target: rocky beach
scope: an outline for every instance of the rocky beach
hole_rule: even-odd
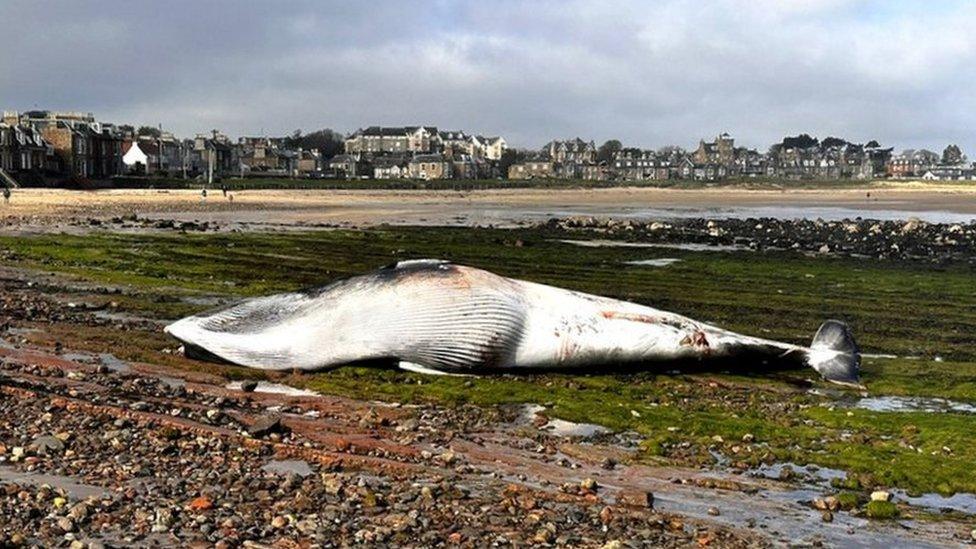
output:
[[[413,546],[757,547],[783,545],[871,546],[878,545],[950,546],[972,542],[972,461],[973,343],[972,289],[976,224],[913,219],[852,218],[551,216],[539,219],[514,206],[502,228],[450,219],[447,226],[361,225],[360,212],[388,207],[363,202],[353,210],[300,206],[252,208],[233,218],[240,203],[180,204],[118,204],[114,195],[78,210],[26,204],[29,192],[5,215],[0,235],[0,540],[3,544],[78,547],[143,546],[256,547]],[[805,372],[683,371],[443,378],[372,368],[346,368],[314,374],[262,372],[187,360],[160,328],[172,319],[248,296],[320,284],[402,258],[443,257],[524,278],[667,308],[748,333],[805,344],[822,318],[838,317],[850,322],[864,347],[867,394],[826,386]],[[451,212],[452,201],[424,207]]]

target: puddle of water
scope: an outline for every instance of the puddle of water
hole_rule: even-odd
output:
[[[775,479],[780,479],[784,469],[789,468],[793,471],[794,477],[806,478],[812,480],[812,485],[827,487],[833,479],[845,480],[847,476],[846,472],[841,470],[811,465],[803,466],[788,462],[783,462],[766,465],[762,465],[757,468],[749,470],[749,474],[754,476]]]
[[[101,487],[80,483],[67,476],[30,472],[22,472],[8,466],[0,466],[0,482],[6,482],[36,486],[46,485],[64,490],[74,499],[85,499],[91,497],[101,497],[109,495],[109,491]]]
[[[130,373],[132,370],[128,363],[119,359],[110,353],[102,353],[98,355],[100,362],[111,371],[118,373]]]
[[[891,396],[881,396],[877,397],[868,397],[857,400],[853,405],[854,407],[878,412],[906,412],[957,413],[976,414],[976,405],[958,402],[946,399],[936,398]]]
[[[572,437],[591,438],[599,435],[610,434],[611,430],[599,425],[584,423],[576,423],[558,419],[549,419],[551,420],[539,429],[552,433],[557,436]]]
[[[286,475],[294,473],[302,477],[311,476],[314,472],[308,463],[303,460],[272,460],[263,466],[262,470],[275,474]]]
[[[313,391],[295,388],[282,384],[259,381],[254,392],[260,392],[278,394],[289,396],[321,396]],[[241,382],[231,382],[224,387],[232,390],[241,390]]]
[[[584,247],[620,247],[672,249],[690,251],[755,251],[746,246],[717,244],[687,243],[656,243],[620,241],[600,239],[588,240],[582,240],[562,239],[558,242]]]
[[[585,423],[577,423],[548,417],[549,421],[538,428],[542,430],[558,436],[569,437],[591,438],[596,436],[610,434],[614,431],[600,425]],[[516,423],[522,425],[535,425],[537,415],[546,409],[543,405],[527,404],[522,406],[518,417]]]
[[[656,258],[658,259],[637,260],[624,262],[630,265],[658,267],[665,267],[681,261],[681,259],[673,258]]]
[[[976,494],[966,493],[958,493],[949,497],[945,497],[939,494],[930,493],[915,497],[911,496],[900,490],[896,490],[891,492],[897,500],[903,500],[907,502],[911,505],[939,511],[947,509],[969,514],[976,514]]]
[[[791,467],[797,477],[804,481],[804,488],[782,492],[780,496],[790,498],[797,498],[796,501],[809,501],[821,497],[824,490],[832,491],[830,484],[833,479],[845,480],[847,476],[845,471],[824,467],[808,466],[799,466],[793,463],[777,463],[770,465],[765,465],[750,471],[751,475],[773,479],[779,479],[782,470],[786,467]],[[918,496],[910,496],[903,490],[895,489],[890,491],[896,501],[902,501],[914,506],[934,511],[941,511],[946,509],[969,514],[976,514],[976,494],[966,493],[958,493],[948,497],[933,493],[929,493]]]

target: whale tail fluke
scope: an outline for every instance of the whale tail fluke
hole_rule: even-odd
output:
[[[860,387],[859,374],[861,358],[859,349],[848,326],[844,323],[836,320],[827,320],[820,327],[815,336],[808,352],[807,359],[809,365],[819,372],[824,379],[839,384]]]

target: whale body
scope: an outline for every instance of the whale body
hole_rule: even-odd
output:
[[[167,326],[165,331],[182,342],[186,356],[220,361],[267,370],[318,370],[357,362],[391,360],[406,369],[435,373],[474,373],[566,369],[590,369],[602,366],[650,363],[724,360],[740,364],[805,365],[816,369],[827,381],[857,385],[860,362],[859,350],[846,324],[828,319],[820,328],[809,348],[743,335],[643,305],[505,277],[483,270],[439,260],[405,260],[367,274],[342,280],[318,289],[249,299],[218,311],[190,316]]]

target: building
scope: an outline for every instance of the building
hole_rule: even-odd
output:
[[[691,154],[692,160],[695,164],[718,164],[729,166],[734,162],[735,154],[734,139],[727,133],[723,133],[711,142],[706,142],[701,140],[698,148]]]
[[[901,178],[920,177],[935,166],[940,163],[941,157],[936,153],[924,149],[920,150],[908,149],[899,154],[891,157],[886,167],[889,176],[895,178]]]
[[[188,155],[188,168],[192,173],[206,176],[211,183],[214,177],[230,175],[240,170],[239,164],[235,166],[235,157],[238,153],[227,136],[214,130],[209,134],[197,134],[193,140],[183,145]]]
[[[513,164],[509,167],[508,174],[508,179],[521,179],[552,178],[556,177],[555,163],[548,159],[535,159]]]
[[[493,137],[479,138],[485,143],[484,148],[484,158],[491,161],[500,161],[507,147],[506,141],[501,136],[491,136]]]
[[[63,175],[87,178],[105,178],[120,174],[123,170],[122,153],[122,132],[113,125],[98,122],[91,113],[65,112],[40,110],[21,113],[11,112],[4,112],[4,122],[9,123],[16,120],[18,124],[31,127],[40,133],[45,142],[49,144],[53,152],[50,167]]]
[[[940,164],[929,169],[920,177],[924,180],[946,181],[949,180],[976,180],[976,166],[967,166],[963,164]]]
[[[610,179],[612,174],[609,166],[602,162],[600,163],[581,166],[580,177],[585,180],[596,181],[606,181]]]
[[[591,164],[595,161],[596,155],[596,147],[593,141],[585,142],[578,137],[572,140],[562,141],[554,140],[547,144],[543,149],[542,153],[547,156],[555,162],[561,164]]]
[[[612,154],[610,167],[617,178],[626,181],[639,181],[655,179],[659,179],[658,163],[657,155],[652,151],[646,151],[635,148],[624,148]]]
[[[408,164],[408,174],[410,178],[426,180],[443,179],[449,179],[453,177],[453,162],[441,154],[438,153],[434,154],[422,154],[414,156]]]
[[[387,156],[374,159],[372,163],[374,178],[387,180],[392,179],[402,179],[408,177],[408,167],[409,159],[404,156]]]
[[[334,172],[337,176],[348,178],[357,178],[371,175],[368,164],[355,154],[344,154],[336,156],[329,160],[329,169]]]
[[[425,154],[435,152],[438,140],[438,131],[436,127],[426,126],[391,127],[370,126],[356,131],[345,140],[345,153],[350,154],[368,155],[399,154],[409,153],[418,154]]]
[[[15,124],[0,123],[0,168],[8,173],[37,173],[48,171],[49,167],[48,157],[53,154],[53,150],[42,137],[41,133],[32,127]]]

